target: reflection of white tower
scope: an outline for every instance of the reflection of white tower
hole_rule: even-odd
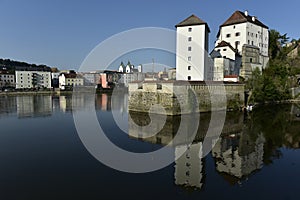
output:
[[[66,112],[67,102],[66,101],[66,97],[64,96],[60,96],[59,99],[60,108],[62,112]]]
[[[192,15],[183,21],[176,25],[177,31],[176,64],[176,80],[181,80],[202,81],[208,79],[207,75],[209,74],[208,70],[208,58],[207,54],[208,48],[208,35],[210,31],[208,24],[196,16]]]
[[[203,176],[202,171],[203,167],[202,158],[202,144],[201,142],[196,144],[192,144],[187,150],[179,159],[175,161],[175,184],[190,187],[196,187],[200,189],[202,187],[202,183],[201,183]],[[175,150],[175,156],[179,155],[183,152],[186,147],[187,146],[178,146]]]

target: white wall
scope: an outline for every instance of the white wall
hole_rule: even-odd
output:
[[[260,48],[260,53],[264,56],[268,57],[269,34],[269,33],[268,29],[259,26],[250,22],[246,22],[244,23],[222,27],[221,26],[220,35],[215,45],[216,45],[221,41],[223,40],[230,43],[235,49],[235,41],[239,41],[238,49],[240,54],[242,53],[242,47],[244,44],[248,44],[252,45],[252,41],[254,46],[256,46]],[[236,35],[239,31],[240,35],[241,36],[236,36]],[[231,34],[229,38],[228,39],[227,34]]]
[[[176,80],[188,80],[189,75],[192,81],[202,81],[206,79],[208,73],[205,68],[207,64],[208,36],[208,31],[205,25],[198,25],[194,26],[177,27],[176,60]],[[188,37],[192,37],[192,41],[188,41]],[[192,32],[188,32],[189,28],[192,28]],[[189,71],[188,66],[192,66]],[[188,50],[189,47],[191,47],[191,51]],[[189,56],[191,59],[190,61],[188,60]]]
[[[230,47],[226,46],[227,47],[221,47],[215,48],[215,51],[219,51],[222,57],[228,58],[234,60],[235,60],[235,56],[236,54]]]

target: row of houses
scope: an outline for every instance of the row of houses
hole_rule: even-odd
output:
[[[59,72],[39,71],[15,71],[14,73],[6,72],[0,72],[0,89],[13,88],[19,90],[45,89],[53,89],[58,88],[61,90],[68,90],[74,87],[87,86],[92,86],[104,88],[110,88],[118,84],[120,79],[122,78],[122,74],[116,71],[102,71],[82,73],[77,73],[71,70],[67,70]]]

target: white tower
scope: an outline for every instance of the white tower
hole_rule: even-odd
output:
[[[177,35],[176,58],[176,80],[199,81],[210,80],[209,73],[210,75],[210,68],[208,62],[208,53],[207,55],[208,47],[208,37],[210,30],[207,23],[202,20],[194,15],[192,15],[186,19],[175,26],[177,29]]]

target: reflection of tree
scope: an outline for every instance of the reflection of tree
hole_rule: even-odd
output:
[[[289,120],[290,113],[290,105],[278,105],[274,106],[265,106],[261,109],[256,109],[252,116],[253,124],[255,125],[255,129],[263,133],[267,141],[265,145],[264,152],[264,164],[268,164],[272,163],[272,160],[280,158],[282,154],[278,148],[283,147],[286,143],[285,134],[291,124]]]

